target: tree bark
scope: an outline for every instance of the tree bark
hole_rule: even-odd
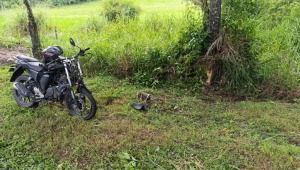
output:
[[[210,39],[210,43],[211,43],[215,40],[219,33],[221,21],[221,0],[212,0],[210,1],[209,18],[209,25]]]
[[[27,9],[29,23],[28,21],[28,29],[30,33],[32,45],[32,52],[34,57],[38,59],[42,59],[41,50],[40,52],[41,46],[39,35],[37,24],[34,17],[32,10],[28,1],[29,0],[23,0],[24,3]]]
[[[209,14],[209,39],[209,44],[211,44],[212,45],[218,36],[219,34],[221,22],[221,0],[210,0],[210,7],[208,12]],[[220,69],[220,64],[218,60],[217,60],[215,56],[218,52],[217,49],[213,49],[211,55],[212,55],[211,59],[207,65],[206,71],[207,75],[206,85],[210,86],[213,84],[218,73],[219,67]],[[208,11],[204,11],[204,13],[206,12]]]

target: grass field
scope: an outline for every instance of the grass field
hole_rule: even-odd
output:
[[[47,24],[50,24],[52,30],[47,31],[47,37],[44,33],[41,37],[45,43],[49,43],[55,40],[47,41],[47,38],[52,40],[54,33],[54,28],[55,26],[62,35],[60,35],[60,40],[61,38],[63,43],[68,40],[67,36],[75,35],[75,38],[80,37],[87,36],[87,40],[89,35],[84,32],[83,33],[77,30],[86,25],[87,20],[94,18],[99,18],[103,11],[102,6],[103,1],[95,1],[81,4],[59,7],[61,8],[37,7],[32,10],[38,15],[43,15],[46,19]],[[141,8],[141,12],[140,19],[144,19],[154,15],[178,17],[183,15],[185,9],[185,5],[183,0],[143,0],[141,1],[135,0],[134,4]],[[13,23],[14,18],[16,18],[20,15],[24,15],[26,11],[23,9],[9,9],[11,10],[0,11],[0,40],[5,41],[9,41],[8,38],[15,39],[17,35],[12,31]],[[28,43],[28,37],[26,37],[24,41]],[[51,44],[44,44],[44,46],[48,46]],[[18,40],[22,42],[22,39]],[[11,40],[14,42],[15,40]]]
[[[95,57],[84,59],[86,72],[91,65],[98,70],[94,70],[94,77],[87,78],[86,82],[96,99],[98,108],[95,118],[90,121],[83,121],[78,118],[70,116],[65,107],[59,103],[41,103],[38,108],[26,109],[19,107],[14,100],[12,94],[12,85],[9,81],[11,75],[8,71],[8,67],[0,67],[0,169],[295,169],[300,168],[300,104],[300,100],[288,101],[256,101],[250,98],[243,99],[232,97],[209,96],[193,91],[189,88],[168,87],[155,89],[130,84],[128,79],[118,79],[107,74],[107,70],[101,70],[106,63],[101,61],[112,62],[127,61],[125,57],[131,57],[135,60],[141,61],[145,58],[156,59],[156,49],[169,49],[179,40],[179,33],[187,22],[182,19],[185,9],[185,4],[180,0],[135,0],[136,4],[140,6],[142,12],[139,19],[131,22],[107,23],[101,15],[101,1],[91,2],[57,8],[38,7],[33,10],[38,14],[42,14],[45,18],[46,26],[41,35],[43,47],[51,45],[61,45],[65,51],[65,55],[70,55],[76,53],[69,45],[68,39],[72,37],[82,47],[90,46]],[[15,19],[22,10],[18,9],[0,11],[0,46],[29,46],[30,42],[28,37],[15,32]],[[140,90],[152,94],[152,103],[150,109],[146,112],[140,112],[133,109],[130,104],[140,102],[136,95]],[[58,30],[58,40],[55,39],[54,27]],[[90,27],[97,25],[98,30]],[[156,62],[144,62],[150,65]]]
[[[98,74],[100,70],[104,69],[117,75],[124,74],[117,71],[122,70],[146,70],[151,73],[155,69],[153,65],[159,62],[153,62],[152,66],[143,66],[149,62],[144,59],[156,58],[159,59],[158,55],[168,57],[168,53],[178,41],[182,29],[187,25],[187,21],[183,19],[186,6],[181,0],[174,1],[168,0],[146,1],[134,1],[136,5],[141,8],[141,13],[138,19],[130,21],[110,22],[102,15],[102,1],[97,1],[56,8],[39,7],[34,9],[36,16],[41,21],[40,36],[42,43],[42,49],[52,45],[60,45],[64,50],[64,56],[72,56],[77,51],[69,45],[69,38],[72,37],[80,47],[90,47],[92,55],[83,60],[84,68],[89,75],[94,74]],[[29,35],[24,34],[24,26],[26,30],[26,24],[22,24],[26,18],[25,10],[17,9],[12,9],[0,12],[0,46],[13,46],[20,45],[30,47],[30,40]],[[55,30],[57,30],[57,39],[56,34]]]
[[[64,106],[57,103],[44,103],[35,109],[21,109],[14,101],[12,94],[12,85],[9,81],[10,75],[7,71],[9,67],[0,67],[1,90],[0,111],[0,169],[7,169],[45,169],[84,169],[89,168],[100,169],[199,169],[296,169],[300,167],[300,136],[299,131],[300,125],[299,102],[290,103],[274,101],[263,101],[259,102],[245,101],[237,101],[227,98],[213,98],[198,94],[193,94],[187,89],[180,89],[172,88],[153,90],[130,85],[124,80],[119,80],[109,76],[99,76],[87,79],[87,83],[96,99],[99,108],[95,118],[90,121],[84,121],[69,115]],[[136,94],[141,91],[145,91],[153,94],[153,101],[150,109],[146,112],[135,111],[130,105],[137,102]]]

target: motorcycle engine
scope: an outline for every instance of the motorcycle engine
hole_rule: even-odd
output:
[[[62,100],[62,98],[66,93],[68,86],[67,80],[66,77],[67,76],[61,75],[57,80],[58,85],[56,86],[50,86],[46,91],[45,98],[49,100],[60,100],[58,101]]]
[[[50,99],[54,99],[58,98],[59,93],[57,89],[57,87],[53,86],[55,87],[49,87],[46,92],[45,97],[45,98]]]

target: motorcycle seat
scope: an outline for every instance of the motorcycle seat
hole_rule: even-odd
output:
[[[38,72],[42,71],[43,69],[43,64],[39,62],[28,62],[27,65],[29,68]]]
[[[38,62],[38,60],[34,58],[23,55],[17,55],[16,58],[21,60],[25,62]]]

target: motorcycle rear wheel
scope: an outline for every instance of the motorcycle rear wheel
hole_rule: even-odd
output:
[[[18,105],[19,105],[25,108],[37,107],[38,106],[38,102],[34,102],[36,101],[32,98],[30,97],[23,97],[18,90],[14,88],[13,90],[13,94],[14,98]],[[19,82],[25,85],[26,87],[29,76],[27,75],[22,75],[18,77],[15,81],[15,82]]]
[[[90,92],[85,88],[82,88],[81,92],[79,93],[74,93],[77,104],[76,103],[74,100],[72,96],[72,91],[70,91],[66,94],[65,99],[67,108],[70,113],[71,114],[79,117],[85,119],[83,120],[88,120],[92,119],[95,115],[97,109],[96,102],[94,98]]]

